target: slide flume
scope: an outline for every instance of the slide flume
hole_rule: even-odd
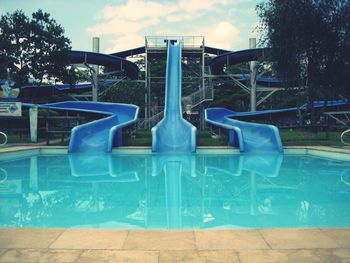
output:
[[[56,103],[37,105],[40,108],[59,110],[86,112],[96,113],[101,114],[107,117],[100,119],[74,127],[72,130],[69,145],[69,152],[111,152],[113,147],[122,145],[122,129],[136,122],[139,110],[138,106],[130,104],[109,103],[97,102],[88,102],[67,101]],[[33,107],[33,104],[23,104],[23,106],[29,107]]]
[[[170,43],[173,41],[168,42],[167,64],[166,73],[165,96],[165,104],[164,117],[156,126],[152,128],[152,150],[155,152],[195,152],[196,148],[196,127],[182,118],[181,94],[182,83],[181,60],[181,45],[178,43]]]
[[[280,135],[277,126],[247,122],[236,120],[229,118],[235,116],[235,112],[232,111],[225,108],[209,108],[205,110],[205,120],[209,123],[229,130],[229,142],[230,146],[239,147],[241,151],[248,152],[274,152],[278,153],[283,151]]]

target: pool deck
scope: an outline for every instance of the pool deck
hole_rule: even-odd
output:
[[[251,263],[294,262],[298,263],[319,262],[350,262],[350,228],[336,229],[322,228],[300,229],[302,228],[286,229],[278,228],[272,229],[222,230],[110,230],[88,229],[60,229],[0,228],[0,262],[30,263],[34,262],[71,263],[146,262],[216,262]],[[339,153],[350,153],[350,149],[346,148],[316,147],[289,147],[285,149],[301,148]],[[9,152],[21,150],[38,149],[37,147],[11,147],[0,149],[0,152]]]
[[[350,262],[350,229],[266,229],[244,230],[111,230],[85,229],[5,229],[0,229],[0,262],[14,262],[18,263],[45,262],[83,263],[104,262],[225,262],[244,263],[257,262],[261,263],[280,262]]]

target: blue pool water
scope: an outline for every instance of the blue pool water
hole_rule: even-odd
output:
[[[97,155],[65,154],[32,155],[16,159],[0,161],[0,227],[44,227],[158,229],[239,228],[294,227],[350,227],[350,163],[336,160],[304,155],[263,155],[219,154],[169,155],[146,154],[101,154]]]

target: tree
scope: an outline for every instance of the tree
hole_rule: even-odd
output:
[[[144,108],[145,104],[145,92],[146,92],[145,88],[144,83],[137,82],[133,81],[123,81],[116,84],[106,88],[104,91],[101,99],[102,101],[111,102],[127,103],[134,104],[140,106],[140,108]]]
[[[0,17],[0,60],[1,62],[0,77],[4,77],[7,72],[13,78],[21,85],[25,84],[30,77],[35,79],[40,84],[45,80],[62,80],[68,78],[72,71],[69,70],[69,52],[71,48],[69,39],[64,36],[64,30],[54,19],[50,18],[49,14],[40,10],[32,14],[32,18],[30,20],[20,9],[11,14],[9,13]]]
[[[31,69],[31,73],[34,78],[41,81],[45,78],[50,79],[63,79],[67,73],[69,62],[70,40],[64,36],[64,30],[61,26],[57,24],[55,20],[50,18],[49,14],[42,11],[43,10],[39,10],[35,13],[33,13],[30,25],[31,29],[31,46],[29,54],[30,58],[29,63]]]
[[[261,24],[262,42],[271,48],[271,54],[273,61],[275,61],[274,67],[279,77],[298,80],[300,86],[306,87],[305,92],[301,93],[304,97],[304,102],[308,102],[311,107],[312,122],[315,122],[313,111],[312,102],[317,99],[326,100],[350,96],[346,81],[349,70],[350,57],[350,43],[349,39],[350,17],[350,0],[269,0],[258,5],[257,10],[261,20]]]
[[[29,20],[22,11],[17,10],[12,14],[8,14],[1,16],[0,21],[0,78],[8,78],[8,75],[12,76],[17,83],[21,85],[26,81],[29,72],[27,64],[28,64],[28,54],[30,37]]]

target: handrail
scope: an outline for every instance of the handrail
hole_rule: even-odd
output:
[[[4,133],[0,131],[0,134],[4,136],[5,139],[3,143],[0,143],[0,146],[3,146],[7,144],[7,135]]]
[[[340,137],[341,142],[345,145],[350,146],[350,143],[345,142],[343,138],[346,134],[350,132],[350,129],[347,130],[343,132],[342,133]]]
[[[181,101],[182,103],[186,101],[190,103],[191,109],[200,104],[203,102],[213,100],[214,96],[212,82],[211,85],[205,87],[195,91],[189,95],[184,97],[182,97]],[[145,124],[149,124],[151,126],[152,126],[158,122],[163,117],[164,111],[162,110],[157,113],[146,119],[140,121],[137,125],[138,128],[145,128],[148,126]],[[187,111],[185,110],[187,109],[183,108],[183,112]]]

